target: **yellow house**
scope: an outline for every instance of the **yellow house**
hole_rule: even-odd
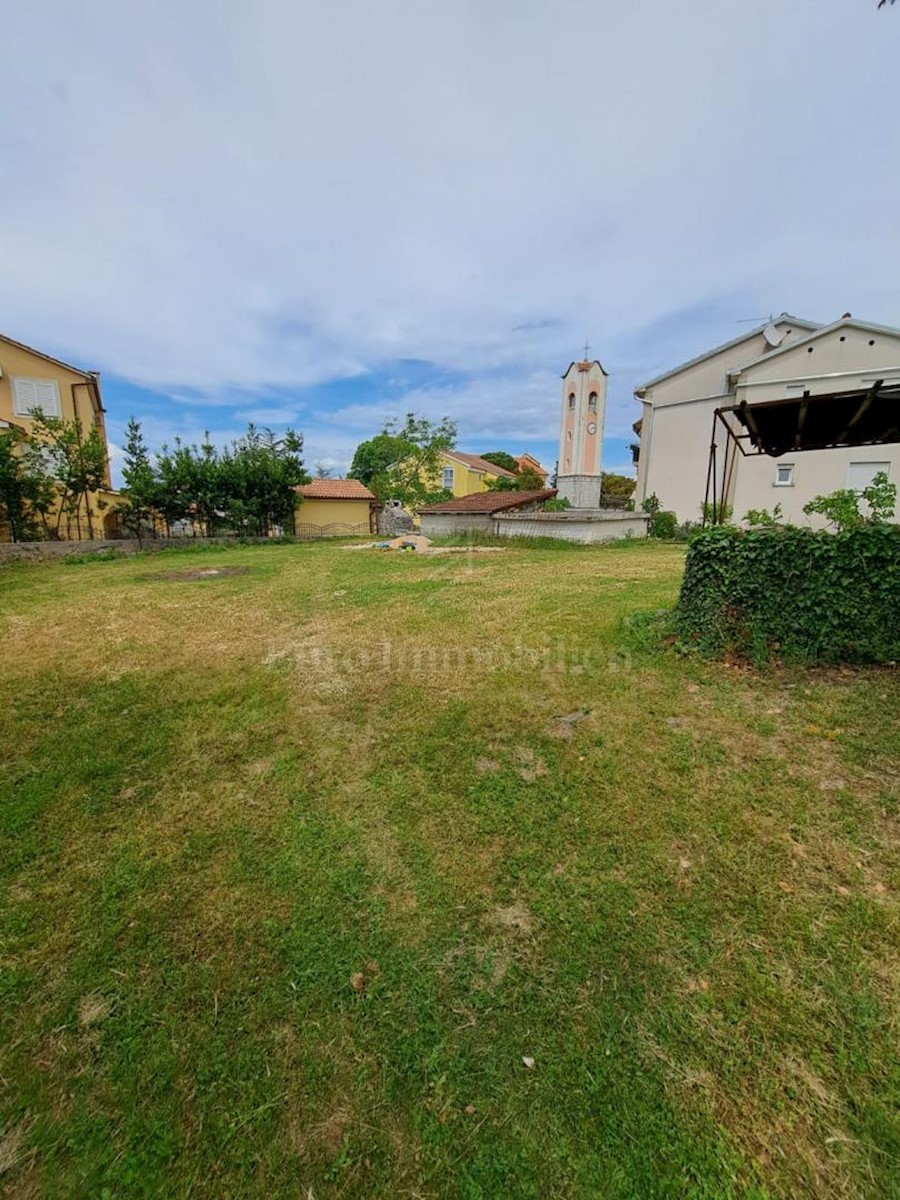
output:
[[[0,334],[0,431],[14,427],[27,434],[33,429],[33,409],[40,408],[46,416],[71,421],[78,416],[86,433],[93,425],[99,432],[105,447],[107,443],[99,373],[82,370]],[[107,454],[106,488],[87,497],[88,510],[79,529],[64,517],[58,522],[55,517],[50,520],[52,537],[101,539],[118,532],[118,519],[112,511],[118,498],[111,486]],[[9,530],[0,523],[0,540],[9,541]]]
[[[376,497],[363,483],[353,479],[318,479],[295,488],[299,499],[295,514],[295,532],[298,537],[367,536],[373,532],[373,514]]]
[[[513,473],[476,455],[453,450],[441,452],[440,461],[439,478],[435,480],[435,486],[452,492],[454,498],[486,491],[489,483],[499,478],[514,478]]]

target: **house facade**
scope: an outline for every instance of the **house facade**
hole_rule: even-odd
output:
[[[373,493],[360,481],[352,479],[318,479],[294,489],[299,497],[295,515],[295,532],[298,537],[367,536],[374,532],[373,516],[376,499]]]
[[[900,383],[900,330],[855,319],[848,314],[826,326],[785,314],[663,374],[635,390],[641,406],[636,507],[652,494],[682,522],[701,520],[715,409],[738,404],[864,388],[879,380]],[[900,481],[900,444],[787,453],[777,458],[736,456],[726,501],[738,521],[750,510],[781,508],[784,520],[797,524],[818,523],[804,515],[803,506],[816,496],[847,487],[861,490],[883,469],[894,483]],[[721,450],[725,431],[718,431],[717,442]]]
[[[453,450],[441,452],[438,475],[433,482],[435,488],[450,491],[455,498],[487,491],[489,484],[500,478],[514,478],[513,473],[476,455]]]
[[[0,430],[16,428],[27,434],[32,433],[34,410],[41,409],[44,415],[70,422],[78,417],[85,432],[95,427],[107,448],[105,415],[100,388],[99,373],[80,369],[0,334]],[[111,488],[107,450],[105,488],[87,497],[84,518],[75,523],[58,514],[48,519],[49,533],[60,538],[102,539],[118,533],[118,519],[114,510],[119,497]],[[9,530],[0,523],[0,540],[9,540]]]

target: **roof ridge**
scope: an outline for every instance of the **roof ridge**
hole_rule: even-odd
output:
[[[742,366],[741,372],[763,361],[768,361],[786,352],[797,348],[821,336],[835,331],[840,328],[852,327],[871,332],[886,334],[895,337],[900,337],[900,328],[882,325],[850,317],[842,317],[832,322],[821,325],[804,337],[792,342],[788,345],[779,346],[762,355],[758,356]]]
[[[0,332],[0,341],[4,342],[19,349],[35,355],[49,362],[87,378],[99,378],[100,372],[87,370],[75,366],[27,344],[18,341]]]
[[[743,342],[762,332],[770,325],[785,322],[803,326],[813,332],[820,330],[825,327],[822,323],[813,322],[786,312],[777,315],[735,338],[714,347],[666,371],[634,389],[634,395],[641,400],[646,390],[667,379]]]

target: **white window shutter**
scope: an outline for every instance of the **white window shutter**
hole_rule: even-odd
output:
[[[16,414],[20,416],[29,416],[35,408],[40,408],[46,416],[59,417],[61,412],[58,385],[54,379],[37,379],[17,378],[13,380],[14,406]]]
[[[847,487],[858,492],[865,490],[872,482],[876,474],[883,472],[889,475],[890,471],[890,462],[851,462],[848,466]]]

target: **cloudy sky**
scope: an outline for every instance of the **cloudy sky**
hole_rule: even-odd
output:
[[[33,0],[6,13],[3,42],[0,330],[102,374],[111,439],[119,443],[129,414],[140,416],[151,443],[210,430],[221,440],[238,434],[250,419],[278,429],[289,423],[305,433],[308,458],[343,472],[358,442],[407,409],[458,420],[462,449],[529,451],[554,464],[559,375],[587,339],[611,375],[605,466],[626,464],[635,384],[781,310],[826,321],[845,312],[900,325],[900,115],[894,83],[900,52],[900,6],[876,12],[876,0],[554,0],[460,0],[438,5],[415,0],[159,0],[148,6],[105,0]]]

